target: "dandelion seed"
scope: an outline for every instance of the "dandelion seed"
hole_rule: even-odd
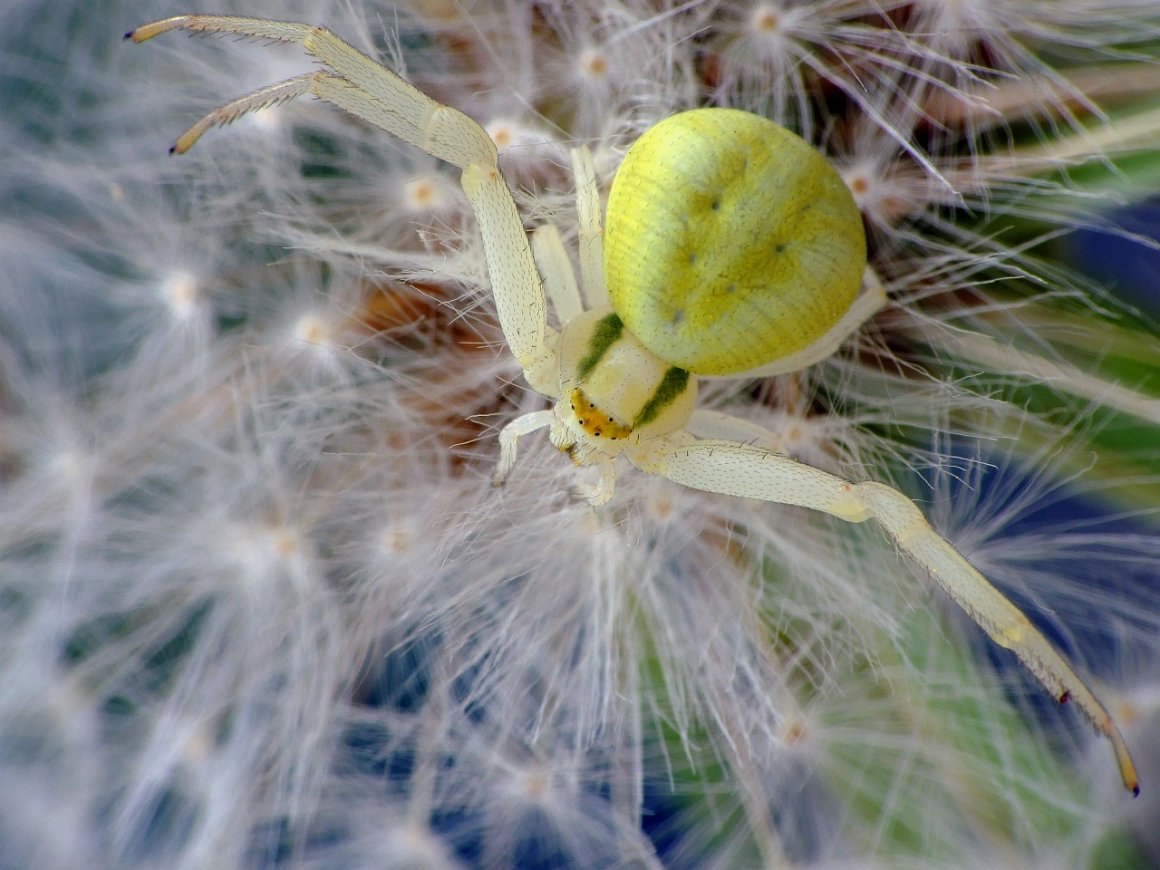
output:
[[[609,70],[609,59],[601,50],[593,48],[588,48],[581,52],[577,62],[577,66],[581,76],[594,82],[599,82],[607,77]]]
[[[200,289],[195,278],[191,273],[179,272],[162,279],[161,294],[162,298],[172,313],[174,320],[179,323],[188,321],[192,318],[202,302]]]
[[[408,180],[404,186],[404,200],[408,209],[415,212],[424,213],[437,213],[446,209],[449,203],[447,195],[442,189],[442,184],[437,176],[427,175]]]

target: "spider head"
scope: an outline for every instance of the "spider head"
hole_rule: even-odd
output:
[[[626,330],[619,316],[609,308],[586,311],[566,324],[559,341],[560,397],[555,407],[557,425],[553,427],[553,444],[568,453],[578,465],[592,465],[614,457],[626,447],[637,443],[644,437],[666,434],[684,426],[694,410],[697,390],[695,378],[686,371],[661,360]]]

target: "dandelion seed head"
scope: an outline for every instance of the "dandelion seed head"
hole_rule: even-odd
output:
[[[726,79],[746,94],[749,87],[765,81],[792,60],[798,49],[789,12],[775,3],[759,3],[754,5],[744,4],[722,9],[729,24],[721,31],[720,46]]]
[[[347,381],[359,367],[359,360],[352,350],[352,344],[359,340],[362,327],[352,315],[354,293],[335,288],[327,303],[319,304],[315,301],[287,302],[285,308],[271,324],[269,335],[262,335],[260,342],[269,342],[271,353],[270,361],[278,365],[291,364],[293,373],[305,382]],[[303,287],[315,296],[315,288],[309,287],[308,278]]]
[[[168,727],[164,730],[167,736],[176,731],[180,732],[184,730],[187,738],[181,743],[181,754],[183,763],[194,770],[201,768],[216,756],[214,742],[210,733],[203,723],[192,723],[192,727],[185,729],[173,729]]]
[[[518,143],[523,138],[523,131],[520,126],[507,119],[498,119],[485,126],[488,134],[496,145],[501,154]]]
[[[285,524],[236,521],[225,528],[218,544],[224,562],[234,568],[244,588],[263,591],[284,580],[296,585],[307,580],[312,575],[309,566],[308,544],[298,529]]]
[[[334,335],[331,323],[316,314],[305,314],[296,320],[291,327],[291,334],[294,340],[315,347],[323,347],[329,352],[333,343]]]
[[[581,79],[594,83],[602,83],[608,78],[610,71],[610,60],[604,51],[594,47],[589,47],[582,51],[577,59],[577,69]]]
[[[541,766],[533,764],[521,769],[513,770],[508,782],[508,794],[510,798],[534,805],[544,805],[550,803],[549,798],[553,795],[553,790],[550,780],[550,773]]]
[[[875,198],[876,178],[869,172],[865,166],[852,168],[843,173],[843,178],[851,192],[860,211],[864,213],[875,210],[869,207]]]
[[[72,493],[87,493],[90,489],[98,466],[96,458],[90,453],[75,446],[59,445],[44,457],[43,466],[46,474],[59,490]]]
[[[501,155],[507,155],[512,159],[525,160],[525,151],[534,153],[545,146],[553,144],[552,136],[533,125],[508,117],[498,117],[483,125],[488,134],[496,145],[497,149]]]
[[[201,287],[194,274],[184,271],[178,271],[162,278],[160,285],[161,298],[171,313],[174,321],[178,323],[188,322],[203,305],[204,301]]]
[[[414,544],[414,534],[412,528],[395,524],[383,529],[380,536],[382,555],[387,558],[396,557],[406,554]]]
[[[795,718],[789,718],[782,725],[780,732],[781,739],[787,746],[798,746],[803,744],[809,740],[810,734],[807,722],[803,719]]]
[[[752,32],[755,36],[771,37],[781,29],[784,22],[784,12],[774,4],[762,3],[755,6],[750,14],[749,25]]]
[[[403,200],[407,209],[417,213],[436,213],[444,211],[450,203],[443,180],[438,174],[428,173],[404,181],[403,189]]]
[[[266,107],[249,114],[246,118],[263,134],[272,134],[278,131],[283,125],[284,112],[281,107]]]
[[[433,867],[454,866],[445,846],[430,828],[415,821],[409,821],[393,829],[392,845],[398,849],[395,853],[401,865],[429,866]]]

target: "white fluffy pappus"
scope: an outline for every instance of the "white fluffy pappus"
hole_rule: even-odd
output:
[[[1032,684],[873,529],[797,509],[708,495],[622,468],[614,501],[597,512],[573,494],[586,473],[534,436],[502,489],[490,486],[500,427],[543,403],[524,383],[499,330],[476,223],[451,171],[333,108],[303,100],[246,116],[178,160],[164,149],[198,115],[247,90],[316,69],[296,48],[205,38],[121,46],[117,32],[186,9],[156,2],[14,8],[0,56],[0,88],[18,121],[0,132],[19,169],[1,180],[0,655],[0,866],[204,866],[777,866],[1089,866],[1110,854],[1130,864],[1150,847],[1125,831],[1160,788],[1142,758],[1143,797],[1128,808],[1103,743]],[[631,140],[668,113],[707,103],[761,111],[798,130],[836,164],[856,197],[891,304],[823,364],[772,380],[705,383],[701,404],[770,429],[771,445],[829,472],[898,486],[1098,684],[1136,750],[1155,733],[1158,628],[1155,475],[1141,446],[1158,421],[1146,345],[1155,331],[1049,259],[1043,246],[1103,199],[1071,171],[1111,160],[1117,121],[1094,105],[1132,106],[1090,68],[1148,69],[1144,38],[1160,27],[1147,5],[1082,3],[623,2],[316,4],[234,0],[224,12],[319,22],[497,132],[527,226],[554,223],[572,253],[579,233],[567,148],[590,146],[603,191]],[[1091,519],[1052,516],[1078,496],[1109,499]],[[1087,124],[1104,136],[1084,153]]]

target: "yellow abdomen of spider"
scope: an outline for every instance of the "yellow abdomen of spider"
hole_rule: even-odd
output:
[[[735,109],[699,109],[676,114],[650,128],[630,147],[610,189],[605,226],[605,279],[613,306],[630,332],[660,359],[699,375],[722,376],[751,370],[810,346],[839,320],[857,297],[866,263],[866,243],[861,217],[847,186],[825,158],[798,136],[767,119]]]

